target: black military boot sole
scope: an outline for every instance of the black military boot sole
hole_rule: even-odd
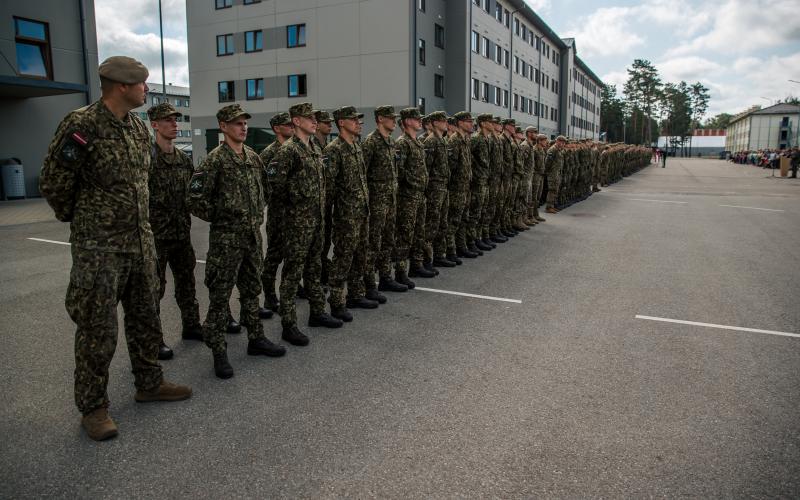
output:
[[[332,309],[331,314],[332,317],[340,320],[343,322],[353,322],[353,315],[345,308],[335,308],[337,309]]]
[[[321,314],[309,316],[308,325],[310,327],[340,328],[343,325],[343,321],[339,319],[333,317],[326,313]]]
[[[264,355],[270,357],[280,357],[285,355],[286,351],[285,347],[273,343],[267,339],[261,338],[262,339],[251,340],[248,342],[247,353],[249,355]]]
[[[371,300],[364,297],[355,299],[351,298],[347,298],[346,304],[348,308],[373,309],[377,309],[379,305],[378,301]]]
[[[213,353],[214,367],[215,375],[219,378],[224,379],[228,379],[233,377],[234,373],[233,369],[231,365],[228,360],[227,354],[225,351],[220,353]]]
[[[457,263],[448,257],[449,258],[438,257],[433,260],[433,266],[444,267],[449,268],[456,267]]]
[[[409,288],[405,285],[398,282],[392,279],[383,279],[379,282],[378,289],[379,291],[400,293],[407,292]]]
[[[369,300],[377,302],[380,304],[384,304],[388,301],[387,297],[382,294],[376,289],[368,289],[366,292],[365,297]],[[406,289],[407,291],[407,286]]]
[[[310,342],[309,338],[300,331],[295,325],[291,327],[284,327],[282,334],[282,339],[292,345],[297,346],[307,346]]]

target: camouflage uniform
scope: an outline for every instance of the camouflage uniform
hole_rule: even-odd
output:
[[[239,289],[241,309],[241,323],[247,328],[249,340],[264,338],[263,326],[258,316],[258,298],[261,292],[261,274],[263,262],[261,226],[265,204],[262,181],[264,167],[257,153],[244,144],[242,155],[236,153],[226,142],[210,152],[192,177],[190,188],[191,209],[194,215],[211,223],[209,237],[209,248],[206,258],[205,284],[209,290],[209,307],[204,325],[204,341],[214,353],[224,352],[226,348],[224,336],[226,330],[230,298],[234,285]],[[238,104],[224,107],[217,115],[219,120],[228,122],[245,113]]]
[[[410,136],[404,133],[396,142],[396,156],[395,161],[398,173],[398,184],[395,253],[395,268],[397,273],[406,273],[412,245],[423,236],[426,213],[425,192],[428,181],[428,174],[425,162],[425,150],[415,137]]]
[[[156,358],[162,336],[158,311],[158,287],[155,243],[149,220],[148,201],[149,197],[148,180],[152,152],[149,132],[143,121],[131,112],[121,120],[99,101],[68,114],[60,124],[49,147],[40,176],[40,191],[53,209],[58,220],[71,223],[72,267],[65,303],[68,313],[77,326],[75,342],[75,403],[84,415],[110,404],[107,393],[108,371],[117,344],[117,305],[122,301],[126,339],[136,388],[143,391],[153,390],[162,383],[162,370]]]
[[[364,281],[367,289],[376,289],[374,271],[377,270],[381,278],[390,278],[394,247],[397,185],[397,171],[395,163],[395,143],[391,136],[385,138],[376,130],[368,135],[362,146],[367,178],[369,197],[369,247]],[[376,109],[376,114],[394,117],[394,109],[386,106]]]
[[[483,229],[484,211],[488,209],[488,198],[489,194],[488,179],[491,169],[492,139],[488,136],[479,131],[470,138],[470,146],[472,157],[472,178],[470,186],[470,201],[468,213],[467,234],[468,244],[484,238]],[[478,117],[479,123],[492,118],[482,115]]]
[[[369,226],[369,197],[364,160],[361,147],[358,143],[349,144],[339,136],[324,149],[324,154],[327,159],[326,178],[332,185],[329,191],[333,208],[332,222],[333,226],[332,237],[334,252],[329,279],[330,291],[329,302],[332,310],[345,308],[345,295],[344,286],[346,281],[348,288],[348,296],[355,299],[364,297],[365,293],[363,278],[366,269]],[[350,106],[334,111],[335,119],[360,119],[364,116]]]
[[[447,249],[443,248],[444,238],[447,228],[448,186],[450,171],[448,164],[448,146],[446,140],[435,133],[431,133],[424,141],[422,145],[425,150],[425,160],[427,169],[428,181],[425,193],[426,201],[426,216],[423,236],[420,240],[421,245],[415,250],[415,259],[417,263],[432,261],[434,256],[442,256]],[[447,116],[443,111],[429,114],[430,121],[446,120]]]
[[[555,144],[548,149],[545,161],[545,174],[547,178],[548,191],[547,194],[547,208],[554,208],[558,198],[561,172],[563,161],[563,151]]]
[[[514,210],[515,220],[522,218],[528,219],[528,207],[531,202],[535,159],[534,150],[535,147],[533,142],[525,139],[519,147],[520,159],[520,177],[518,182],[517,193]]]
[[[271,195],[283,208],[285,233],[284,262],[280,287],[280,309],[281,321],[284,328],[295,326],[297,322],[295,299],[301,276],[304,282],[312,316],[325,313],[324,295],[321,284],[321,253],[324,237],[324,216],[326,191],[322,153],[314,143],[306,144],[296,136],[284,143],[267,169],[273,188]],[[306,112],[311,112],[309,104]]]
[[[467,249],[467,232],[468,216],[467,207],[470,195],[470,183],[472,176],[472,155],[470,149],[469,139],[456,131],[448,140],[449,157],[447,162],[450,166],[448,227],[446,243],[448,256]],[[472,119],[468,113],[457,114],[455,116],[457,120]]]
[[[540,134],[537,138],[537,143],[534,149],[534,156],[535,162],[531,201],[529,205],[529,214],[534,218],[541,219],[538,208],[541,204],[545,180],[545,165],[546,153],[545,148],[538,144],[538,139],[544,136]]]
[[[328,281],[329,272],[331,268],[331,260],[329,256],[332,244],[332,230],[333,226],[332,221],[332,205],[333,201],[330,193],[331,179],[326,169],[326,186],[328,186],[328,191],[326,196],[325,219],[325,232],[321,254],[321,282],[324,286]],[[328,136],[322,135],[319,131],[310,137],[309,142],[315,144],[323,154],[326,147],[330,142]],[[331,114],[325,111],[315,111],[314,114],[318,122],[333,122]]]

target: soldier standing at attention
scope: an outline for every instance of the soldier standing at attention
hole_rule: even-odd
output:
[[[326,200],[326,190],[324,168],[321,150],[309,140],[318,127],[311,103],[300,103],[291,107],[289,111],[295,132],[294,136],[283,144],[267,168],[267,174],[274,189],[270,194],[284,210],[284,263],[280,288],[280,313],[283,330],[281,338],[293,345],[300,346],[308,345],[310,339],[298,329],[295,299],[301,276],[305,284],[310,310],[308,327],[322,326],[335,329],[342,326],[342,321],[325,313],[325,301],[321,283],[321,252],[323,243]]]
[[[535,141],[536,135],[530,126],[526,131],[520,146],[520,153],[522,161],[523,173],[519,183],[519,188],[517,193],[516,210],[517,223],[529,227],[535,226],[538,222],[532,219],[528,218],[528,208],[530,202],[533,185],[533,173],[535,162]]]
[[[400,124],[404,134],[396,141],[396,162],[398,174],[398,185],[395,260],[395,280],[411,289],[416,286],[408,277],[408,263],[413,245],[419,235],[423,234],[426,214],[425,192],[428,181],[428,174],[425,162],[425,151],[415,136],[421,128],[421,117],[418,108],[407,108],[400,111]],[[426,269],[417,261],[414,270],[420,277],[434,277],[435,273]]]
[[[544,222],[547,220],[539,215],[539,207],[541,204],[545,181],[545,163],[548,140],[546,134],[538,134],[536,137],[536,146],[534,151],[535,161],[534,174],[532,192],[532,204],[530,208],[530,213],[532,213],[533,219],[539,222]]]
[[[174,279],[175,297],[182,316],[182,338],[188,340],[203,340],[199,314],[199,306],[196,296],[194,272],[196,259],[191,240],[191,215],[187,204],[189,183],[193,172],[192,160],[182,151],[175,148],[174,143],[178,128],[177,118],[183,115],[168,103],[162,103],[149,109],[147,113],[155,133],[155,144],[152,151],[152,168],[149,178],[149,203],[150,221],[155,240],[155,245],[158,262],[159,296],[162,300],[165,293],[167,264],[171,268]],[[159,359],[170,359],[174,354],[162,338],[159,350]]]
[[[397,114],[392,106],[380,106],[375,109],[376,130],[368,135],[362,146],[369,192],[369,245],[366,270],[364,277],[367,298],[384,304],[387,298],[377,291],[404,292],[408,290],[407,286],[396,282],[391,276],[391,264],[394,252],[397,186],[397,170],[395,162],[395,143],[391,136],[396,126]],[[380,277],[377,290],[373,273],[377,270]]]
[[[285,348],[274,344],[265,337],[258,310],[263,261],[262,238],[260,228],[263,221],[265,202],[262,185],[264,167],[258,154],[244,143],[247,136],[249,115],[237,103],[220,108],[216,116],[225,141],[209,153],[192,178],[190,188],[191,207],[193,215],[210,222],[209,247],[206,259],[205,283],[209,290],[209,307],[204,325],[205,344],[212,350],[215,376],[225,379],[232,377],[234,373],[227,356],[227,345],[224,339],[227,312],[233,287],[239,288],[241,309],[240,319],[248,334],[247,355],[263,355],[277,357],[285,354]]]
[[[472,156],[469,143],[469,136],[473,129],[473,120],[470,113],[463,111],[454,114],[455,130],[448,138],[449,154],[448,162],[450,166],[448,226],[447,235],[447,255],[449,260],[460,263],[459,257],[468,258],[477,258],[478,254],[468,249],[467,241],[468,207],[470,192],[470,183],[472,176]]]
[[[555,207],[558,197],[561,172],[563,161],[563,149],[567,139],[563,136],[558,136],[554,144],[548,149],[545,160],[545,170],[547,178],[548,189],[547,198],[547,207],[546,212],[552,214],[557,214],[558,210]]]
[[[65,303],[67,311],[77,327],[75,341],[74,398],[82,417],[82,425],[91,439],[102,440],[117,436],[118,430],[108,413],[108,372],[117,344],[117,304],[123,302],[125,334],[136,388],[135,401],[175,401],[189,398],[193,392],[189,387],[165,382],[157,358],[162,335],[158,310],[157,256],[148,214],[148,181],[152,151],[149,133],[143,121],[129,111],[146,103],[148,69],[130,57],[114,56],[105,60],[99,67],[102,96],[99,101],[68,114],[59,125],[45,158],[39,182],[40,191],[60,221],[70,222],[72,265]]]
[[[294,129],[288,113],[283,112],[275,115],[270,119],[270,125],[275,135],[275,140],[260,153],[260,157],[265,168],[263,179],[267,209],[266,226],[267,246],[261,278],[265,297],[263,310],[278,311],[279,303],[275,290],[275,283],[278,268],[283,259],[283,247],[284,239],[282,235],[284,224],[283,208],[277,202],[273,202],[271,194],[274,189],[270,181],[271,177],[267,175],[270,163],[281,146],[294,135]],[[265,319],[260,310],[260,318]]]
[[[326,185],[329,191],[326,195],[325,224],[325,235],[321,255],[321,282],[323,286],[328,285],[328,278],[331,262],[328,256],[330,252],[332,241],[331,237],[332,225],[332,208],[333,199],[330,195],[331,184],[329,177],[326,177]],[[333,118],[329,112],[319,110],[315,112],[315,117],[317,121],[317,129],[310,139],[324,154],[325,147],[329,144],[329,139],[332,129]],[[304,298],[304,287],[300,286],[298,290],[300,298]]]
[[[493,150],[493,140],[494,126],[492,122],[494,118],[491,114],[482,114],[477,117],[479,130],[470,138],[470,146],[472,157],[472,177],[470,187],[470,198],[468,212],[467,237],[468,249],[479,256],[483,255],[483,251],[490,251],[493,247],[483,241],[483,221],[485,216],[484,211],[488,210],[488,197],[489,193],[488,180],[491,169],[491,162],[490,157]]]
[[[333,115],[340,135],[325,148],[324,155],[327,162],[326,169],[332,188],[328,190],[331,195],[334,213],[332,217],[333,224],[332,237],[334,250],[329,284],[330,288],[329,302],[332,316],[346,322],[353,321],[353,316],[346,308],[376,309],[379,302],[366,299],[363,277],[366,269],[368,241],[369,197],[363,154],[360,145],[355,141],[362,128],[361,121],[364,115],[357,112],[355,107],[347,106],[334,111]],[[345,284],[347,284],[347,299],[345,302]]]

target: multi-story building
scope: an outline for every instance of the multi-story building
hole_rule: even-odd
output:
[[[66,114],[99,99],[98,54],[93,0],[37,0],[33,2],[13,1],[0,1],[0,117],[0,159],[13,158],[19,159],[23,163],[25,195],[37,197],[39,171],[57,125]]]
[[[730,152],[749,151],[764,149],[784,149],[797,146],[800,142],[800,106],[786,103],[780,103],[763,109],[755,107],[737,115],[730,121],[726,133],[725,149]]]
[[[150,107],[164,102],[168,102],[174,106],[183,116],[178,119],[178,135],[175,140],[176,147],[181,149],[190,154],[192,150],[192,140],[190,88],[183,86],[178,86],[171,84],[167,84],[167,88],[166,97],[163,92],[162,84],[148,82],[149,91],[146,103],[142,106],[133,110],[136,113],[149,125],[150,124],[147,111]]]
[[[561,133],[576,137],[599,137],[600,80],[577,55],[574,40],[559,38],[523,0],[197,0],[187,3],[190,83],[193,95],[194,154],[199,158],[220,142],[215,113],[223,105],[239,101],[253,116],[249,142],[258,149],[272,140],[267,125],[270,116],[306,99],[322,110],[353,104],[366,114],[365,133],[373,128],[372,112],[377,105],[390,104],[398,108],[417,106],[425,112],[444,110],[451,114],[461,110],[515,118],[522,126],[534,125],[550,136]]]

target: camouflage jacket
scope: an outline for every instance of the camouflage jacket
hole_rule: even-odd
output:
[[[521,173],[521,178],[528,180],[530,179],[534,170],[535,157],[534,152],[535,146],[526,140],[520,145],[519,150]]]
[[[448,137],[448,152],[449,150],[448,164],[450,168],[450,178],[448,187],[452,191],[467,191],[472,177],[472,155],[468,138],[458,133]]]
[[[545,168],[546,150],[538,145],[536,145],[534,150],[535,164],[534,168],[534,172],[540,174],[545,174]]]
[[[470,146],[472,158],[472,178],[477,181],[481,182],[485,182],[489,176],[491,166],[490,161],[490,157],[492,150],[492,145],[488,136],[479,132],[472,135],[470,142]]]
[[[395,159],[398,172],[398,190],[407,194],[415,194],[424,193],[427,187],[428,181],[428,173],[425,161],[425,151],[420,143],[417,139],[404,134],[396,141],[396,155]]]
[[[273,191],[273,187],[270,182],[270,179],[267,175],[267,167],[272,161],[275,155],[281,146],[281,144],[277,139],[263,149],[259,155],[263,165],[265,166],[262,176],[262,184],[265,194],[265,201],[267,205],[270,205],[271,193]]]
[[[80,248],[109,252],[127,252],[154,255],[154,242],[149,219],[149,194],[148,179],[152,152],[149,132],[143,121],[130,112],[123,120],[119,120],[100,100],[90,105],[69,113],[59,125],[46,155],[39,180],[40,191],[54,211],[58,220],[71,223],[71,243]]]
[[[231,243],[244,246],[255,232],[259,234],[255,237],[260,239],[260,227],[263,221],[264,198],[262,185],[263,165],[258,155],[249,147],[243,144],[243,155],[237,154],[227,143],[223,143],[210,152],[193,175],[190,184],[190,206],[192,214],[211,223],[211,233],[233,235]]]
[[[563,150],[559,149],[555,144],[548,149],[545,160],[545,175],[560,175],[563,162]]]
[[[518,149],[516,142],[508,137],[505,133],[499,138],[502,145],[503,161],[503,165],[501,173],[501,178],[505,181],[510,181],[515,170],[515,166]]]
[[[489,181],[498,181],[502,179],[505,167],[505,149],[502,140],[494,135],[489,136],[490,146],[490,150],[489,163],[490,167],[489,172]]]
[[[397,168],[395,162],[396,147],[395,142],[391,137],[384,138],[379,131],[375,130],[369,134],[363,144],[362,149],[366,170],[367,181],[371,189],[385,189],[390,186],[392,192],[397,189]]]
[[[273,200],[281,207],[287,220],[296,226],[312,227],[317,225],[324,219],[326,203],[326,192],[325,177],[322,153],[312,141],[307,145],[295,136],[285,142],[279,149],[272,161],[267,167],[267,174],[274,189],[272,193]]]
[[[182,240],[190,238],[191,224],[191,216],[188,205],[189,187],[190,180],[193,174],[193,167],[191,159],[180,149],[175,148],[173,154],[168,154],[162,151],[157,144],[154,144],[154,163],[149,178],[149,184],[150,198],[149,202],[150,222],[155,238],[161,240]]]
[[[333,219],[337,221],[361,220],[369,214],[369,197],[364,160],[361,148],[357,143],[349,144],[338,136],[327,146],[323,152],[327,162],[326,169],[328,173],[327,179],[331,180],[331,187],[328,191],[331,197],[330,202],[333,206]]]
[[[425,140],[423,144],[426,154],[426,163],[428,174],[428,189],[443,190],[447,190],[450,174],[450,169],[448,161],[449,153],[449,147],[447,142],[443,137],[438,137],[434,134],[430,134]]]

